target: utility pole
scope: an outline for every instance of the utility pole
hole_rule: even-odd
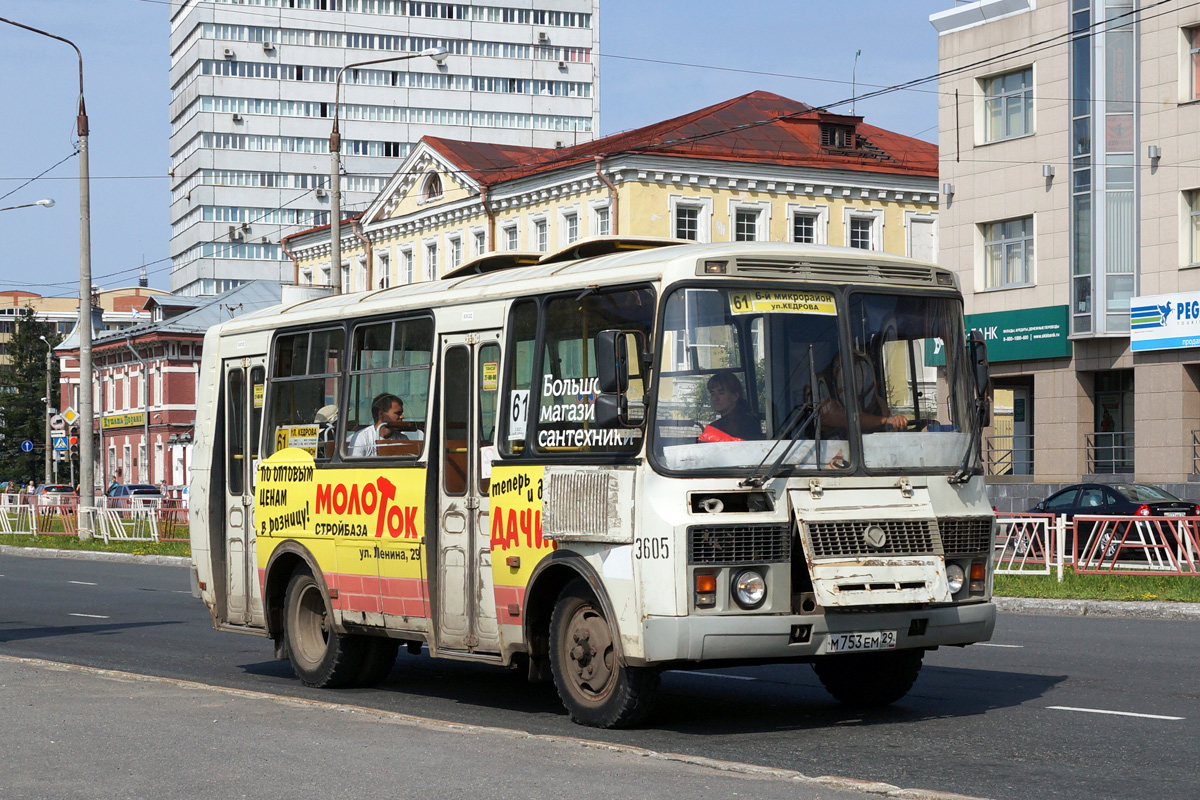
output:
[[[44,450],[44,484],[51,484],[51,455],[52,451],[51,438],[51,419],[52,407],[51,384],[52,362],[52,347],[49,340],[43,334],[38,338],[47,345],[46,360],[45,409],[45,418],[44,425],[45,429]]]

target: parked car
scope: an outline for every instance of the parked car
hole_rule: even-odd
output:
[[[148,484],[121,484],[107,488],[105,494],[110,508],[126,508],[136,505],[138,500],[161,500],[163,496],[158,487]]]
[[[1069,486],[1055,493],[1029,510],[1035,513],[1047,513],[1065,517],[1071,523],[1076,515],[1150,517],[1177,517],[1200,516],[1200,505],[1179,498],[1160,488],[1143,484],[1104,484],[1088,483]],[[1091,535],[1095,527],[1094,523],[1075,525],[1075,556],[1085,555],[1091,548]],[[1166,531],[1169,545],[1174,546],[1173,532]],[[1106,557],[1110,557],[1113,552],[1106,541]]]
[[[37,486],[34,493],[38,498],[37,503],[40,505],[57,505],[64,504],[69,496],[73,498],[77,496],[75,488],[67,484],[43,484]]]

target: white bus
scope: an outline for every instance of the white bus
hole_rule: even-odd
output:
[[[308,301],[242,317],[210,330],[204,341],[189,522],[196,584],[217,628],[268,635],[305,685],[333,687],[376,684],[389,674],[401,643],[407,651],[526,669],[531,680],[551,680],[576,723],[608,727],[636,725],[650,709],[663,669],[770,663],[809,663],[835,699],[860,707],[892,703],[910,690],[927,650],[988,640],[994,627],[991,556],[994,514],[984,492],[979,446],[987,414],[987,365],[981,337],[963,330],[962,299],[953,274],[936,266],[875,252],[774,243],[701,244],[601,238],[540,259],[495,253],[436,281]]]

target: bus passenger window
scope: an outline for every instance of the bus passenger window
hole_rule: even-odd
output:
[[[427,317],[368,323],[354,328],[349,389],[349,402],[345,411],[344,456],[351,458],[374,457],[416,457],[421,454],[425,435],[433,344],[433,321]]]
[[[333,449],[322,444],[322,434],[329,440],[327,429],[330,421],[336,419],[336,405],[339,401],[340,374],[344,347],[344,332],[339,327],[283,334],[275,339],[270,386],[270,397],[267,416],[265,455],[290,447],[304,450],[318,460],[329,459]]]
[[[500,349],[497,344],[489,343],[481,346],[478,352],[477,380],[478,392],[478,437],[477,446],[480,454],[479,485],[479,492],[484,495],[488,493],[490,482],[490,456],[494,454],[494,447],[499,391],[499,371]]]
[[[507,395],[504,399],[504,413],[498,445],[500,452],[505,455],[519,455],[524,453],[528,426],[529,402],[535,361],[534,356],[538,317],[538,306],[534,300],[523,300],[514,303],[510,316],[508,350],[509,354],[507,376],[505,383]]]

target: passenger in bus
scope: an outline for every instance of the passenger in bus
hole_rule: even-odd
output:
[[[369,457],[378,455],[377,442],[382,441],[403,441],[409,438],[401,430],[415,430],[414,426],[403,422],[404,413],[402,400],[394,394],[386,393],[378,395],[373,401],[371,408],[374,423],[356,432],[350,441],[349,457]]]
[[[844,399],[848,393],[854,394],[860,412],[859,416],[862,433],[882,431],[903,431],[908,429],[908,419],[902,414],[893,414],[880,389],[875,370],[869,358],[865,355],[856,353],[854,357],[855,378],[853,387],[846,387],[843,378],[840,359],[835,360],[832,369],[832,380],[821,380],[819,387],[821,424],[835,430],[846,431],[850,425]]]
[[[719,418],[706,426],[697,440],[704,442],[755,440],[764,438],[760,422],[750,409],[743,396],[742,384],[732,370],[724,369],[718,371],[711,376],[707,384],[710,405]]]

